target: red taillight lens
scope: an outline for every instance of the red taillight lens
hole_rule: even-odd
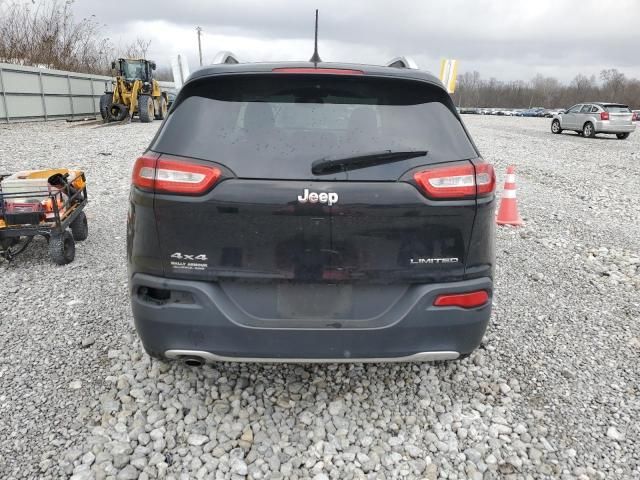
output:
[[[276,68],[272,69],[272,72],[277,73],[309,74],[321,74],[344,75],[362,75],[365,73],[361,70],[347,69],[321,68],[306,67],[292,68]]]
[[[632,115],[632,121],[638,121],[638,114],[637,112],[633,112]]]
[[[443,199],[462,198],[487,195],[494,192],[496,179],[494,170],[492,165],[487,163],[478,163],[475,167],[471,164],[446,167],[439,167],[419,172],[413,175],[416,182],[427,196],[437,199]]]
[[[155,190],[159,192],[193,195],[203,194],[211,188],[220,177],[222,172],[219,168],[206,166],[177,160],[166,160],[161,158],[157,161],[155,183]]]
[[[218,180],[222,173],[219,168],[190,162],[186,160],[172,157],[168,158],[144,156],[137,159],[133,169],[132,182],[135,186],[144,190],[173,194],[190,195],[200,195],[206,193]]]
[[[137,159],[134,165],[132,175],[132,184],[143,190],[153,191],[155,180],[155,169],[157,160],[157,156],[142,156]]]
[[[476,178],[477,194],[480,196],[485,196],[491,194],[495,191],[496,179],[495,172],[492,164],[485,163],[475,165],[476,173]]]
[[[440,307],[449,307],[472,308],[483,306],[489,299],[488,291],[481,290],[480,291],[452,294],[439,295],[435,300],[433,305]]]
[[[609,120],[609,112],[601,112],[600,115],[600,119],[603,120]]]

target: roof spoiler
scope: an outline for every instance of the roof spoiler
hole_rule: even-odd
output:
[[[402,68],[415,69],[419,69],[417,64],[412,58],[405,56],[401,56],[403,57],[398,57],[394,58],[388,62],[387,61],[386,67]]]
[[[229,51],[221,51],[213,58],[212,64],[236,64],[241,63],[236,55]]]

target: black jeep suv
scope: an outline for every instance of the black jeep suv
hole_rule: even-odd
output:
[[[154,357],[179,358],[194,366],[206,361],[419,361],[456,359],[473,351],[480,343],[490,317],[494,255],[495,176],[492,166],[482,159],[441,83],[432,75],[414,69],[343,64],[281,63],[217,65],[199,70],[183,85],[167,118],[146,151],[133,168],[128,225],[128,253],[131,300],[135,325],[146,351]]]

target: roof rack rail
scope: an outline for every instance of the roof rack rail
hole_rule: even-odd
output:
[[[229,51],[221,51],[214,57],[213,64],[236,64],[241,63],[236,55]]]
[[[411,58],[407,56],[400,56],[402,57],[397,57],[387,62],[386,66],[391,67],[398,68],[419,69],[417,63]]]

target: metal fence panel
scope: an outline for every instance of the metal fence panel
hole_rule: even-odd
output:
[[[46,76],[46,75],[42,77],[43,83],[43,90],[45,94],[49,94],[68,95],[68,85],[66,77],[58,76]]]
[[[6,93],[40,93],[39,79],[37,75],[25,75],[21,72],[9,71],[5,71],[3,77]]]
[[[77,95],[92,95],[91,88],[91,80],[87,79],[70,78],[70,86],[72,94]]]
[[[22,121],[29,120],[46,120],[99,114],[99,99],[113,80],[112,77],[29,67],[17,65],[0,63],[0,122]],[[173,82],[160,82],[163,88],[173,88]]]
[[[42,104],[42,100],[40,96],[31,96],[6,94],[5,98],[6,104],[5,108],[9,113],[10,117],[14,118],[16,114],[13,112],[19,112],[21,118],[26,118],[28,119],[36,117],[44,117],[44,109]]]
[[[73,97],[73,111],[75,115],[87,115],[96,113],[95,109],[95,105],[91,97]]]
[[[92,83],[93,83],[93,91],[94,95],[102,95],[110,85],[112,79],[104,80],[96,80],[94,79]]]
[[[0,119],[4,118],[8,121],[6,113],[5,102],[4,88],[3,77],[3,73],[1,69],[0,70]]]
[[[47,111],[48,117],[56,118],[57,117],[64,117],[71,116],[71,106],[68,97],[64,96],[54,96],[50,97],[45,97],[45,103]]]

